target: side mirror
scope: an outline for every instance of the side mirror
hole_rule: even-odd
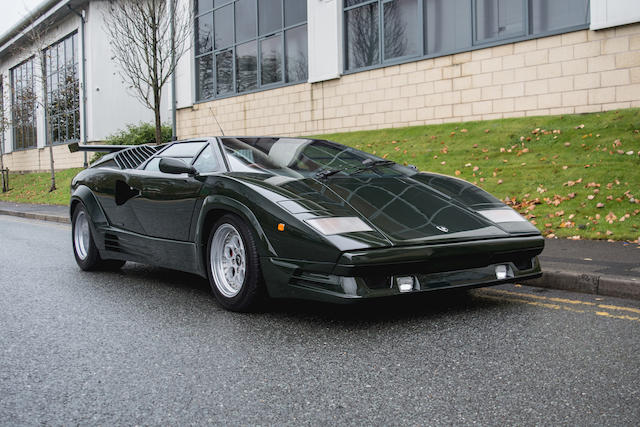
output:
[[[196,169],[191,166],[187,165],[183,160],[176,158],[165,157],[160,159],[159,166],[159,170],[164,173],[173,174],[181,174],[186,173],[193,176],[197,175]]]

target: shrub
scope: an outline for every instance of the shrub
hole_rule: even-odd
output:
[[[124,130],[121,130],[107,137],[105,143],[113,145],[134,145],[151,144],[155,143],[155,125],[152,123],[140,123],[136,125],[128,124]],[[172,129],[170,125],[162,125],[162,142],[165,143],[171,141],[172,133]],[[92,163],[100,159],[105,153],[96,153],[91,160]]]

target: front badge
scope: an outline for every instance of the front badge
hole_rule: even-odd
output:
[[[440,231],[444,233],[446,233],[450,230],[447,227],[439,225],[435,225],[436,228]]]

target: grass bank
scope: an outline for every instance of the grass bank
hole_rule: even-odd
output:
[[[69,169],[56,172],[56,190],[52,192],[47,191],[50,189],[51,177],[49,172],[43,173],[39,173],[19,174],[11,173],[9,179],[10,191],[6,193],[0,193],[0,201],[9,201],[21,203],[43,204],[64,205],[68,205],[70,197],[70,184],[73,177],[82,169],[77,167],[76,169]]]

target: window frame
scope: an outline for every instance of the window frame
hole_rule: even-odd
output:
[[[269,32],[261,35],[259,31],[259,0],[255,0],[255,9],[256,13],[255,20],[255,36],[238,41],[236,37],[236,4],[238,0],[229,0],[217,6],[214,2],[213,8],[201,11],[196,8],[197,4],[194,0],[192,5],[194,13],[192,24],[194,29],[192,42],[194,49],[193,63],[194,67],[194,104],[202,103],[259,92],[276,88],[300,84],[308,81],[308,49],[307,53],[307,77],[303,80],[287,81],[286,31],[308,25],[308,19],[287,26],[285,19],[285,0],[279,0],[281,5],[281,26],[278,30]],[[236,56],[236,47],[256,41],[256,88],[240,92],[238,90]],[[279,81],[262,84],[262,60],[261,41],[275,36],[280,36],[280,58],[281,77]],[[215,45],[215,12],[230,5],[232,9],[231,31],[233,39],[232,45],[218,49]],[[232,79],[233,91],[218,94],[217,63],[217,55],[226,51],[232,51]],[[198,68],[198,61],[205,56],[211,56],[212,70],[212,96],[201,99],[199,75],[195,72]],[[211,13],[212,22],[212,42],[211,49],[203,53],[199,53],[196,49],[198,45],[198,33],[196,23],[200,18]]]
[[[426,47],[424,41],[425,22],[424,15],[424,0],[418,0],[418,27],[417,32],[420,36],[418,47],[419,54],[401,57],[386,61],[383,60],[384,26],[382,5],[393,0],[365,0],[357,4],[342,8],[342,25],[343,67],[342,74],[346,75],[427,59],[431,59],[508,44],[588,29],[590,24],[590,4],[591,0],[587,0],[586,15],[586,23],[559,28],[554,30],[532,33],[532,0],[524,0],[523,16],[524,35],[505,38],[496,38],[486,41],[477,41],[476,32],[476,23],[477,15],[476,10],[477,0],[469,0],[471,11],[471,39],[469,45],[463,48],[446,50],[433,53],[426,53]],[[373,3],[378,3],[379,27],[379,55],[380,59],[378,63],[358,68],[348,69],[347,22],[345,16],[347,11]]]
[[[11,108],[10,112],[11,116],[12,144],[12,151],[24,151],[38,148],[37,122],[37,118],[36,114],[37,110],[37,96],[35,84],[35,55],[32,55],[9,69],[11,99]],[[15,113],[17,108],[16,103],[17,99],[16,88],[16,72],[20,69],[20,81],[22,81],[22,66],[29,65],[31,69],[30,80],[30,84],[33,95],[36,99],[33,103],[32,115],[33,119],[31,123],[33,130],[32,134],[33,140],[33,145],[25,146],[24,130],[27,127],[22,124],[22,121],[18,127],[15,118]],[[19,126],[22,130],[22,146],[18,148],[17,139],[17,134],[16,130]]]
[[[66,61],[66,41],[71,39],[72,47],[72,66],[77,77],[76,84],[77,86],[76,91],[77,97],[76,102],[76,106],[73,108],[66,107],[64,111],[59,111],[54,114],[50,113],[48,125],[45,119],[45,132],[49,132],[48,126],[52,126],[51,133],[52,145],[62,145],[80,141],[82,129],[81,130],[80,107],[80,68],[79,60],[76,49],[79,48],[78,41],[78,31],[75,30],[59,39],[42,50],[45,66],[48,93],[47,96],[47,109],[51,103],[53,92],[51,83],[54,73],[57,78],[62,71],[66,78],[68,67]],[[64,117],[66,124],[70,113],[74,118],[74,137],[77,124],[77,138],[73,138],[62,140],[54,140],[53,127],[53,119]],[[51,61],[51,57],[49,53],[53,48],[57,48],[62,44],[65,63],[61,67],[59,59],[57,62],[55,72]],[[65,85],[69,87],[72,85]]]

